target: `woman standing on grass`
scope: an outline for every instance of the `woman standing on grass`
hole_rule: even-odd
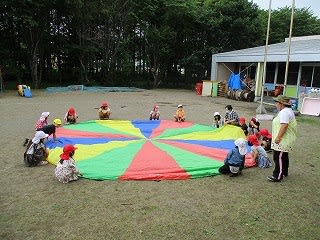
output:
[[[275,165],[274,171],[272,176],[267,177],[268,180],[272,182],[278,182],[282,180],[284,176],[288,177],[289,160],[289,156],[288,152],[293,150],[294,145],[296,140],[297,128],[297,124],[293,110],[291,108],[290,98],[282,95],[280,95],[274,99],[276,103],[276,107],[279,112],[277,116],[273,119],[272,126],[272,140],[271,147],[273,150],[273,157]]]

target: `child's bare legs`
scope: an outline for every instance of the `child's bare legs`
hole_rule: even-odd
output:
[[[178,117],[177,119],[177,123],[178,121],[180,123],[185,121],[185,119],[180,117]]]
[[[180,122],[179,123],[181,122],[181,117],[175,116],[176,122]]]
[[[160,114],[154,113],[152,114],[150,114],[150,120],[159,120]]]
[[[109,120],[111,113],[110,112],[102,113],[103,112],[99,113],[99,120]]]

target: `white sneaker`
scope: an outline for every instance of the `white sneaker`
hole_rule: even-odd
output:
[[[48,161],[40,161],[39,165],[41,166],[49,164],[48,163]]]

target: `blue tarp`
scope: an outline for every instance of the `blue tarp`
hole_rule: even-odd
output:
[[[61,92],[76,91],[96,92],[141,92],[145,90],[143,89],[132,87],[110,87],[94,86],[88,87],[90,86],[78,85],[69,85],[71,86],[63,87],[50,87],[46,88],[46,92],[51,93]]]
[[[231,73],[231,74],[228,81],[228,89],[235,90],[237,90],[242,89],[241,85],[240,74],[241,73],[237,74]]]

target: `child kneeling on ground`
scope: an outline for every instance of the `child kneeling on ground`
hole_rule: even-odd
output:
[[[242,138],[238,138],[235,142],[234,141],[235,147],[229,151],[224,161],[224,165],[218,169],[221,174],[229,174],[231,173],[230,177],[235,177],[239,175],[241,175],[242,170],[244,167],[245,156],[247,152],[246,144],[246,140]]]

